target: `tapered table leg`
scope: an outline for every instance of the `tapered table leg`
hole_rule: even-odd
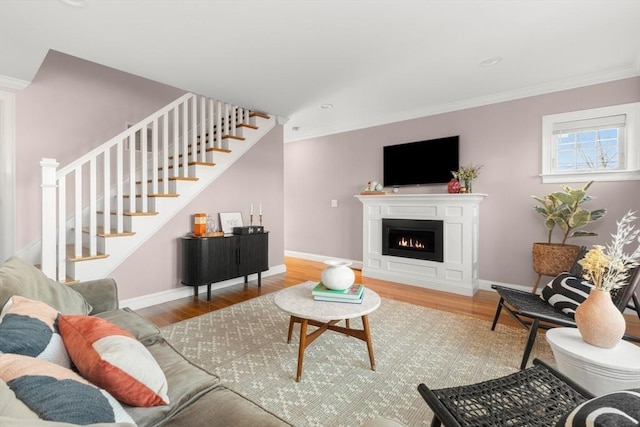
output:
[[[363,327],[365,339],[367,346],[371,367],[372,370],[375,371],[375,363],[370,331],[369,326],[368,316],[364,315],[362,318]]]
[[[296,382],[299,382],[301,379],[304,355],[306,346],[307,332],[308,319],[301,319],[300,326],[300,339],[298,359],[296,379]]]

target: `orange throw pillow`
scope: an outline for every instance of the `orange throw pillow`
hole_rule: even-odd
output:
[[[168,386],[165,375],[149,351],[127,331],[101,318],[81,315],[60,315],[58,322],[58,327],[70,357],[81,375],[96,385],[106,390],[121,402],[134,406],[145,407],[169,404],[167,393]]]

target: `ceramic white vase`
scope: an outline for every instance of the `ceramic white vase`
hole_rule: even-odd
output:
[[[327,288],[335,290],[343,290],[348,288],[354,284],[355,280],[355,274],[351,268],[348,267],[353,263],[347,261],[335,260],[328,260],[324,262],[327,266],[321,273],[321,278],[322,282]]]

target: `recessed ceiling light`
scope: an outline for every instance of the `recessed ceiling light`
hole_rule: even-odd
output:
[[[319,107],[322,109],[328,109],[333,108],[333,104],[327,103],[325,104],[321,104]]]
[[[73,7],[85,7],[87,4],[86,0],[58,0],[62,3]]]
[[[484,67],[490,67],[496,65],[501,62],[503,58],[499,56],[494,56],[485,59],[479,62],[479,66]]]

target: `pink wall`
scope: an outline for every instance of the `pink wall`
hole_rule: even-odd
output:
[[[258,203],[262,204],[264,225],[269,234],[269,266],[276,266],[284,264],[284,236],[283,149],[283,126],[276,126],[248,152],[169,222],[111,274],[119,285],[119,299],[126,299],[181,287],[180,237],[191,231],[193,214],[199,212],[212,213],[241,211],[244,223],[249,224],[250,203],[254,203],[254,211],[257,215]],[[256,214],[254,224],[259,223]]]
[[[474,183],[474,192],[489,194],[480,207],[480,279],[531,286],[535,277],[531,263],[531,243],[546,240],[546,231],[539,216],[532,209],[534,202],[529,195],[543,195],[559,188],[558,184],[542,184],[539,176],[541,165],[541,124],[543,115],[640,101],[640,77],[464,110],[292,143],[285,144],[285,209],[286,215],[285,246],[286,250],[358,260],[362,260],[362,204],[353,196],[361,191],[369,180],[382,181],[382,146],[460,134],[461,142],[460,164],[484,164],[479,177]],[[621,182],[596,182],[589,191],[598,198],[589,204],[592,209],[606,207],[610,213],[591,228],[601,236],[595,238],[572,239],[574,244],[609,243],[609,234],[615,230],[615,222],[629,209],[640,210],[640,181]],[[446,185],[401,188],[400,192],[446,193]],[[339,208],[330,208],[330,199],[339,199]],[[584,183],[567,183],[576,188]]]
[[[19,249],[40,238],[40,162],[43,157],[55,158],[62,167],[126,129],[127,124],[135,123],[184,94],[184,91],[58,52],[50,50],[31,84],[25,89],[16,93],[16,167],[17,229],[16,244]]]
[[[40,162],[43,157],[56,158],[62,167],[126,129],[127,123],[135,123],[182,95],[185,91],[54,51],[50,51],[32,83],[24,91],[13,91],[16,95],[16,127],[17,250],[40,238]],[[120,299],[127,299],[179,287],[178,238],[191,230],[191,214],[198,212],[242,211],[244,218],[248,223],[249,205],[262,203],[265,227],[270,233],[269,266],[276,266],[284,263],[283,176],[283,133],[281,125],[276,127],[172,220],[111,274],[119,282]]]

